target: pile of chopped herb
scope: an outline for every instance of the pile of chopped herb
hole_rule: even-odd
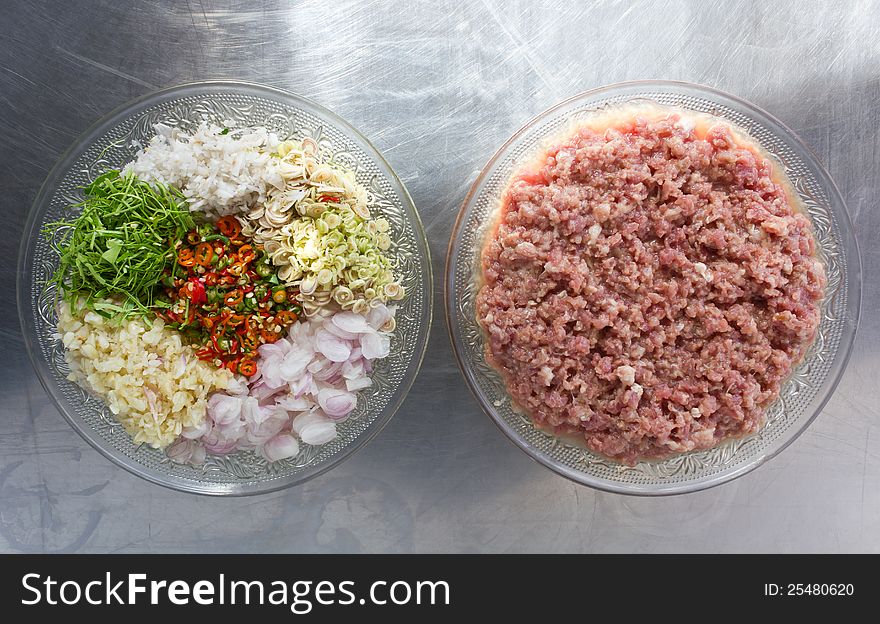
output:
[[[196,226],[179,190],[159,184],[151,185],[130,174],[122,176],[118,170],[110,170],[84,188],[85,201],[71,208],[83,210],[77,218],[48,224],[43,231],[45,235],[52,236],[61,231],[59,246],[60,260],[59,267],[51,280],[72,308],[82,305],[108,318],[115,317],[125,318],[150,314],[152,308],[163,303],[155,300],[157,285],[167,270],[174,276],[176,269],[175,243]]]

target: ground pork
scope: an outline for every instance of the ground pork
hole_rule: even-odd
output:
[[[482,285],[477,298],[477,317],[487,335],[487,359],[502,373],[511,396],[540,426],[560,433],[581,435],[589,449],[628,464],[714,446],[725,439],[755,432],[763,423],[763,413],[816,334],[825,279],[809,221],[789,200],[784,186],[774,180],[772,164],[724,123],[713,123],[700,129],[674,112],[654,117],[633,115],[606,128],[583,128],[549,148],[545,157],[513,177],[482,251]]]

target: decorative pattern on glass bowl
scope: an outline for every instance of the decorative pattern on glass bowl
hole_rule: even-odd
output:
[[[485,411],[511,440],[540,463],[579,483],[614,492],[645,495],[676,494],[708,488],[744,474],[784,448],[808,426],[830,396],[846,364],[857,327],[861,288],[861,273],[857,246],[842,198],[834,184],[808,148],[788,129],[768,114],[739,99],[698,85],[665,81],[642,81],[608,86],[579,95],[544,112],[524,126],[491,159],[473,185],[461,209],[451,238],[446,270],[446,312],[456,356],[467,381]],[[643,461],[630,468],[536,428],[528,417],[513,406],[500,375],[486,362],[484,334],[476,319],[475,300],[478,291],[479,259],[485,228],[511,176],[525,160],[531,158],[548,139],[596,112],[628,103],[645,101],[713,115],[743,130],[763,148],[786,173],[814,225],[819,257],[825,265],[828,281],[818,336],[803,360],[783,386],[779,399],[768,408],[764,428],[750,437],[729,441],[709,450],[685,453],[663,461]]]
[[[343,119],[309,101],[276,89],[243,83],[209,82],[170,88],[131,102],[94,124],[62,158],[47,178],[32,208],[19,259],[19,309],[25,341],[41,381],[74,428],[105,455],[132,472],[162,485],[196,493],[233,495],[266,492],[302,482],[335,465],[365,443],[390,420],[417,374],[427,343],[432,311],[432,282],[429,249],[419,216],[402,182],[374,147]],[[390,252],[408,296],[399,304],[390,357],[376,363],[372,377],[373,385],[360,392],[357,407],[347,421],[339,426],[339,438],[318,448],[303,444],[298,457],[270,464],[251,451],[225,456],[209,456],[202,468],[171,463],[162,451],[134,444],[103,403],[66,378],[68,372],[63,347],[54,334],[57,319],[54,288],[44,286],[58,264],[57,242],[40,236],[42,226],[61,217],[68,206],[82,200],[80,188],[108,168],[117,168],[131,160],[140,146],[145,145],[154,134],[153,125],[159,122],[191,131],[202,120],[239,127],[264,125],[283,138],[314,138],[322,153],[354,170],[357,180],[371,192],[371,211],[388,219],[395,245]]]

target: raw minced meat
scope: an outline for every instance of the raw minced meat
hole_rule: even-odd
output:
[[[590,450],[629,464],[715,446],[722,440],[755,432],[763,423],[765,410],[816,335],[825,280],[809,220],[791,202],[768,160],[751,144],[720,121],[700,126],[670,110],[658,115],[628,114],[606,127],[584,127],[549,148],[537,164],[522,169],[510,183],[482,252],[482,284],[477,301],[478,320],[487,334],[487,358],[502,374],[512,397],[539,425],[561,433],[581,435]]]

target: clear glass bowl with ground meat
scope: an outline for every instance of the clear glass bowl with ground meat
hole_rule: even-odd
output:
[[[716,485],[748,472],[783,449],[815,418],[832,392],[847,362],[858,321],[861,275],[857,247],[845,207],[836,186],[808,148],[777,120],[747,102],[702,86],[666,81],[643,81],[609,86],[582,94],[553,107],[524,126],[495,154],[474,184],[463,205],[450,242],[446,276],[447,314],[456,356],[472,391],[502,431],[533,458],[574,481],[609,491],[649,495],[689,492]]]

